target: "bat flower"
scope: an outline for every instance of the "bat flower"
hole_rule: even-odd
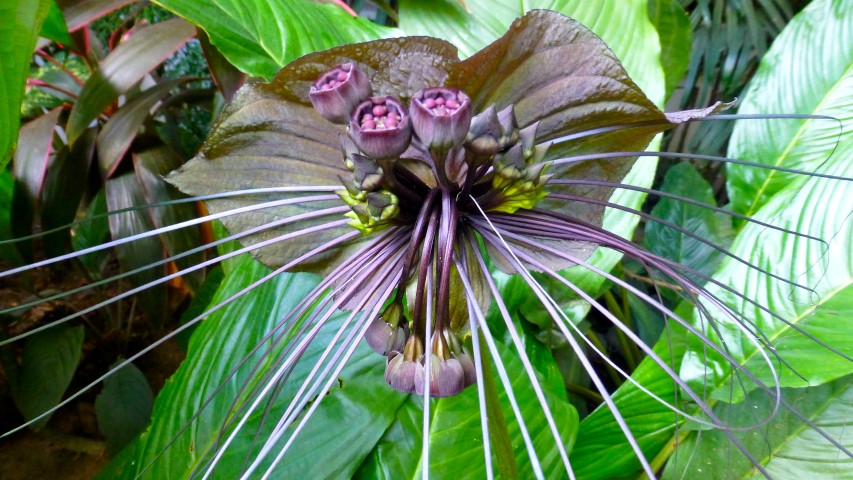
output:
[[[515,21],[505,35],[464,61],[446,41],[425,37],[397,38],[344,46],[304,56],[283,68],[270,83],[249,83],[240,89],[216,121],[199,154],[165,179],[194,200],[203,199],[211,215],[140,234],[127,242],[216,219],[229,233],[196,251],[237,240],[226,253],[148,284],[153,285],[248,251],[271,271],[227,298],[216,297],[209,308],[178,331],[217,312],[227,317],[231,302],[284,272],[309,272],[321,277],[313,288],[279,290],[293,308],[268,326],[254,348],[238,351],[243,360],[227,374],[210,371],[224,380],[211,390],[198,387],[207,373],[188,368],[192,380],[179,388],[211,394],[202,403],[174,406],[190,413],[188,424],[155,425],[141,437],[128,465],[142,477],[169,447],[179,453],[162,464],[168,476],[186,466],[193,478],[241,471],[242,478],[270,477],[322,402],[338,402],[340,417],[353,421],[358,401],[385,406],[392,397],[423,405],[422,465],[425,478],[430,468],[431,408],[477,397],[482,437],[471,440],[484,448],[486,477],[493,478],[492,450],[503,478],[516,477],[510,433],[521,440],[536,478],[574,477],[564,433],[572,418],[556,399],[525,342],[557,343],[572,355],[570,368],[585,373],[594,389],[586,392],[607,409],[648,478],[658,470],[645,458],[640,438],[617,408],[602,370],[631,383],[681,420],[720,431],[760,472],[768,474],[711,405],[719,393],[706,388],[711,377],[725,369],[744,391],[759,390],[775,401],[774,413],[783,406],[776,368],[759,323],[741,312],[755,311],[791,326],[785,318],[710,276],[648,251],[604,228],[606,209],[619,209],[708,245],[753,272],[800,287],[671,222],[615,203],[613,193],[621,189],[650,193],[812,241],[821,240],[685,197],[625,184],[639,157],[662,155],[644,151],[656,134],[691,120],[705,120],[730,106],[721,102],[704,109],[664,114],[644,95],[603,40],[575,21],[551,11],[533,11]],[[705,355],[695,362],[683,361],[679,371],[616,313],[619,305],[606,307],[560,272],[570,267],[587,271],[616,285],[658,315]],[[559,288],[586,302],[631,351],[672,379],[668,400],[634,378],[567,315],[550,293]],[[650,290],[640,289],[599,265],[593,252],[615,251],[649,273]],[[378,369],[375,389],[343,382],[342,370],[365,342],[378,355],[362,350]],[[529,295],[545,322],[511,314],[505,295]],[[669,308],[658,287],[669,287],[696,309],[689,321]],[[334,445],[363,443],[357,425],[343,424]],[[510,407],[517,423],[503,421],[505,403]],[[544,448],[539,433],[544,432],[555,440]],[[314,439],[311,452],[330,449]],[[463,440],[448,439],[445,454]],[[769,419],[757,418],[751,427],[765,425]],[[97,248],[107,248],[125,241],[120,238]],[[831,437],[801,416],[815,432]],[[328,439],[328,432],[315,432],[315,438]],[[716,294],[700,285],[713,282]],[[700,158],[685,154],[666,154],[678,158]],[[738,161],[719,157],[700,157],[707,160]]]
[[[310,316],[300,327],[300,338],[269,385],[282,380],[333,310],[352,312],[339,334],[347,346],[363,339],[378,353],[387,357],[385,379],[390,388],[427,397],[454,396],[473,384],[483,385],[481,341],[498,357],[484,316],[493,305],[501,312],[513,341],[519,338],[490,271],[521,275],[555,320],[555,329],[580,352],[573,324],[562,319],[537,281],[542,275],[562,283],[590,302],[594,300],[556,272],[576,264],[617,281],[586,261],[598,246],[620,251],[666,275],[693,296],[719,306],[715,298],[694,287],[678,267],[601,228],[611,195],[656,134],[687,121],[705,117],[729,107],[719,103],[704,109],[664,114],[644,95],[601,39],[577,22],[551,11],[534,11],[515,21],[503,37],[461,62],[453,45],[428,37],[390,39],[340,47],[302,57],[282,69],[271,82],[245,85],[221,114],[199,154],[166,179],[187,195],[209,197],[207,208],[261,262],[275,271],[308,271],[324,277],[291,317]],[[318,382],[291,404],[249,472],[254,471],[317,391],[328,392]],[[671,374],[708,416],[704,424],[724,425],[670,368]],[[532,384],[556,439],[559,433],[537,381]],[[647,354],[669,367],[627,327],[619,326]],[[731,356],[686,322],[681,322],[727,360]],[[532,381],[534,374],[522,346],[517,353]],[[611,405],[605,384],[595,381],[600,396]],[[567,472],[571,470],[564,446],[558,448]],[[498,363],[498,372],[507,386],[506,373]],[[593,370],[581,354],[584,369]],[[321,301],[324,308],[307,309]],[[279,463],[285,447],[272,463]]]

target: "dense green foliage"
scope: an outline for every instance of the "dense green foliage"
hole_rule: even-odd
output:
[[[379,23],[350,15],[338,2],[226,0],[157,0],[155,12],[138,3],[114,12],[116,25],[97,27],[93,45],[82,41],[94,20],[131,1],[102,2],[87,13],[78,5],[62,11],[51,1],[18,12],[26,28],[0,30],[0,42],[17,58],[35,61],[3,63],[4,109],[0,109],[0,154],[18,139],[13,164],[0,174],[0,241],[58,228],[40,240],[0,244],[4,271],[44,253],[53,257],[195,218],[203,208],[198,202],[136,208],[181,197],[162,177],[195,155],[208,123],[247,76],[271,81],[280,69],[303,55],[347,44],[406,35],[430,36],[451,42],[464,60],[503,35],[515,19],[534,9],[553,9],[582,23],[605,41],[633,80],[659,108],[675,102],[694,109],[742,93],[738,114],[795,114],[827,116],[709,122],[666,136],[661,151],[682,149],[754,162],[750,165],[640,157],[609,201],[652,217],[608,207],[600,225],[656,254],[693,269],[687,276],[746,319],[745,325],[723,315],[710,326],[690,291],[666,288],[672,279],[613,249],[597,248],[587,263],[622,280],[617,282],[578,264],[559,274],[602,303],[691,386],[727,425],[754,428],[722,433],[683,415],[709,419],[666,371],[579,294],[537,272],[565,316],[582,331],[594,370],[587,372],[523,277],[492,271],[544,391],[577,478],[633,478],[642,473],[640,460],[589,377],[600,374],[645,457],[663,478],[761,478],[756,462],[775,478],[849,478],[853,469],[849,424],[853,402],[853,328],[853,222],[853,87],[853,1],[814,0],[804,7],[780,1],[753,2],[650,0],[452,1],[348,2],[359,14],[374,14]],[[319,282],[311,273],[284,273],[256,287],[271,271],[246,253],[222,262],[223,275],[206,271],[208,228],[192,228],[150,236],[110,250],[109,259],[79,256],[80,269],[94,283],[124,271],[123,291],[140,288],[137,300],[147,323],[119,308],[105,324],[111,332],[143,327],[157,334],[202,317],[187,344],[186,359],[155,399],[135,365],[105,382],[94,406],[112,459],[102,478],[180,478],[202,473],[223,439],[223,424],[240,421],[250,393],[299,335],[276,326]],[[391,391],[383,380],[383,360],[361,344],[318,406],[275,474],[283,477],[419,478],[426,466],[435,478],[485,478],[477,387],[429,403],[429,466],[423,464],[422,397]],[[11,395],[27,421],[63,398],[92,333],[77,325],[36,334],[17,348],[3,345],[0,357]],[[271,401],[250,416],[213,474],[232,479],[253,458],[347,315],[329,311],[329,320]],[[501,314],[494,307],[487,318],[547,478],[558,477],[564,466]],[[502,407],[504,428],[491,432],[495,472],[526,479],[532,465],[504,387],[499,381],[489,400]],[[233,189],[259,184],[267,173],[261,170],[220,178]],[[22,313],[0,311],[0,340],[21,332],[11,328]],[[666,309],[692,321],[686,329],[649,304],[657,297]],[[248,213],[225,225],[235,231],[261,222]],[[198,270],[164,285],[148,284],[189,266]],[[245,114],[259,126],[254,141],[268,131],[260,109]],[[776,409],[773,387],[778,386],[790,409]],[[832,175],[835,179],[764,168],[760,165]],[[37,48],[41,55],[30,57],[37,28],[46,16]],[[221,256],[242,248],[234,242],[219,242]],[[731,360],[708,347],[709,342],[727,346]],[[70,313],[88,321],[98,306]],[[31,78],[22,109],[20,80]],[[808,420],[824,430],[835,445],[806,425]],[[614,363],[602,362],[591,346],[604,350]],[[251,287],[252,291],[221,308],[219,304]],[[130,211],[104,219],[101,213],[125,208]],[[225,119],[242,107],[240,94]],[[228,236],[218,224],[213,226],[216,239]],[[714,28],[727,32],[727,44],[715,36]],[[55,292],[38,291],[33,305]],[[202,78],[201,52],[211,76]],[[195,253],[176,260],[166,258],[187,250]],[[553,158],[572,153],[558,145]],[[135,354],[127,349],[108,362]],[[734,446],[739,441],[754,463]],[[192,181],[209,182],[202,171]],[[700,302],[718,314],[721,306]]]

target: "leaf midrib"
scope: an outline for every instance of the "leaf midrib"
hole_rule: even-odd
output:
[[[772,165],[777,167],[782,165],[795,145],[799,145],[799,141],[805,132],[808,126],[812,124],[815,119],[806,119],[788,144],[782,153]],[[761,185],[754,196],[749,208],[745,214],[747,216],[752,216],[760,206],[760,201],[762,196],[773,178],[778,174],[779,170],[771,170],[765,178]],[[829,98],[847,76],[853,74],[853,63],[851,63],[826,92],[820,101],[812,111],[812,114],[816,114],[821,111]],[[839,142],[843,139],[839,138]]]

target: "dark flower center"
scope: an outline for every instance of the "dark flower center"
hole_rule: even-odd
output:
[[[454,395],[475,381],[473,365],[463,341],[469,333],[466,298],[459,283],[455,263],[463,255],[467,218],[481,215],[481,211],[512,213],[521,208],[531,208],[545,196],[544,147],[535,146],[537,124],[519,130],[512,106],[497,112],[493,107],[473,116],[470,98],[461,91],[441,86],[426,88],[414,94],[408,107],[395,97],[369,97],[369,84],[354,87],[348,83],[364,76],[354,63],[332,68],[315,83],[313,90],[341,89],[362,94],[356,105],[352,97],[310,97],[323,116],[340,124],[338,112],[349,108],[348,136],[341,139],[345,166],[353,173],[350,179],[341,179],[345,189],[337,193],[350,208],[351,225],[367,234],[388,229],[407,238],[402,277],[393,297],[365,335],[372,349],[388,357],[386,380],[394,389],[422,394],[428,373],[431,396]]]

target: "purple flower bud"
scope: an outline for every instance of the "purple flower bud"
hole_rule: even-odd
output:
[[[386,382],[394,389],[404,393],[411,393],[415,391],[415,373],[416,369],[419,365],[416,361],[405,360],[404,355],[397,352],[392,352],[389,356],[385,376]]]
[[[476,383],[476,368],[474,363],[470,356],[464,353],[460,353],[456,357],[464,373],[464,383],[465,387],[469,386]]]
[[[448,149],[461,145],[468,133],[471,123],[472,116],[471,103],[469,97],[460,91],[455,89],[444,87],[434,87],[420,90],[412,99],[410,110],[412,125],[415,133],[424,145],[430,148]]]
[[[406,393],[411,393],[415,391],[415,374],[418,366],[420,365],[418,359],[423,356],[423,346],[420,340],[412,334],[405,343],[402,354],[397,350],[389,352],[385,376],[386,381],[393,389]]]
[[[358,105],[350,118],[350,135],[360,149],[366,156],[377,159],[397,157],[407,149],[411,140],[411,127],[408,113],[403,105],[396,99],[392,97],[374,97]]]
[[[375,318],[366,332],[364,337],[369,346],[376,352],[382,355],[389,355],[395,351],[399,352],[403,350],[409,335],[408,327],[402,312],[402,306],[397,302],[389,304],[379,317]]]
[[[503,133],[494,106],[490,106],[472,119],[469,132],[466,139],[468,148],[473,152],[484,155],[492,155],[500,151],[499,139]]]
[[[430,389],[429,393],[431,397],[446,397],[455,395],[462,391],[465,387],[464,381],[465,375],[461,364],[455,359],[451,358],[446,360],[441,360],[437,355],[429,354],[429,379]],[[426,370],[424,366],[419,363],[417,363],[414,373],[414,390],[417,395],[424,395],[425,374]]]
[[[310,100],[315,109],[326,119],[335,123],[344,124],[348,121],[352,109],[363,100],[371,95],[372,91],[368,79],[355,63],[346,63],[333,68],[322,75],[311,87],[309,93]]]

